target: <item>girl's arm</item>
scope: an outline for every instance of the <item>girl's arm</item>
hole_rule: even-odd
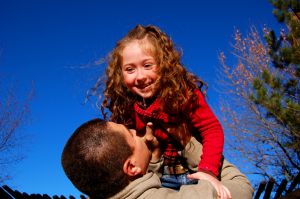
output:
[[[190,106],[189,114],[190,120],[193,126],[196,130],[193,135],[197,138],[200,138],[200,140],[198,139],[203,145],[203,153],[201,157],[201,160],[198,166],[198,171],[202,171],[210,174],[215,177],[219,176],[221,166],[224,143],[224,136],[222,127],[218,120],[210,108],[200,90],[195,90],[195,94],[197,95],[198,99],[198,104]]]
[[[253,189],[249,181],[246,176],[239,171],[236,167],[225,160],[222,161],[222,166],[220,175],[221,179],[220,183],[222,183],[229,190],[232,197],[232,198],[236,198],[251,199],[253,194]],[[202,154],[202,146],[196,139],[192,137],[190,142],[186,145],[184,152],[183,150],[183,155],[186,159],[188,163],[189,168],[194,171],[197,171],[198,164],[200,160],[200,158],[199,154]],[[198,176],[198,174],[197,173],[198,179],[202,177],[204,180],[205,178],[213,184],[208,178],[213,176]]]

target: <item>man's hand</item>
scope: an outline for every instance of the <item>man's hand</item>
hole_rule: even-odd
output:
[[[201,180],[201,179],[209,181],[213,186],[216,190],[218,195],[218,198],[223,199],[232,199],[231,194],[227,187],[226,187],[217,179],[211,175],[204,172],[198,171],[198,172],[188,175],[188,178],[193,179],[197,179]]]
[[[160,160],[162,154],[161,153],[160,145],[158,140],[157,139],[153,134],[153,125],[150,121],[146,126],[146,132],[143,138],[149,149],[152,153],[151,163],[152,162],[156,162]]]

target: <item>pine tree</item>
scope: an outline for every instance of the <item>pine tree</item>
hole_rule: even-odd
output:
[[[280,31],[280,35],[277,37],[274,30],[268,31],[265,37],[269,47],[268,52],[271,58],[272,63],[271,68],[265,69],[260,76],[255,78],[253,83],[254,91],[250,98],[264,109],[266,118],[274,120],[277,123],[282,126],[284,136],[282,136],[280,141],[283,147],[294,152],[295,156],[291,158],[299,159],[300,153],[300,81],[299,83],[300,75],[300,0],[272,0],[271,2],[275,8],[273,12],[279,22],[286,26]],[[296,160],[294,167],[299,171],[299,165]],[[290,171],[288,175],[294,175],[294,171]]]
[[[232,158],[238,157],[236,164],[240,166],[240,162],[248,163],[247,168],[249,174],[259,175],[266,179],[271,177],[275,179],[279,182],[284,178],[290,181],[300,172],[300,84],[299,80],[300,74],[300,43],[299,0],[295,1],[289,1],[275,0],[271,2],[274,6],[274,13],[283,28],[275,31],[265,27],[262,35],[255,26],[250,27],[250,31],[245,36],[238,30],[236,30],[233,37],[234,41],[230,54],[234,56],[227,57],[224,52],[220,53],[220,57],[221,66],[218,81],[218,88],[221,92],[220,105],[222,115],[219,116],[225,128],[226,132],[227,144],[229,150],[228,156],[233,154]],[[241,163],[245,168],[246,164]],[[275,33],[279,34],[278,38]]]

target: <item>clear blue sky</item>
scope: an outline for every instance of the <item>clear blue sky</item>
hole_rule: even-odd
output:
[[[24,149],[26,158],[10,170],[13,180],[6,183],[11,187],[27,193],[45,193],[51,195],[59,194],[79,196],[80,192],[76,190],[64,175],[60,162],[61,153],[66,141],[75,129],[82,123],[92,118],[100,116],[100,112],[91,103],[83,104],[87,90],[92,86],[100,70],[91,64],[96,60],[106,55],[113,47],[115,43],[137,24],[153,24],[158,26],[173,38],[175,43],[183,49],[183,62],[189,70],[200,76],[210,85],[209,93],[209,102],[214,110],[217,106],[217,93],[212,88],[215,81],[218,62],[217,55],[219,51],[230,49],[230,42],[234,28],[240,28],[242,32],[246,32],[250,25],[254,24],[261,28],[264,24],[271,26],[277,23],[272,14],[272,7],[267,0],[249,0],[183,1],[176,0],[128,1],[121,0],[113,1],[80,0],[76,1],[34,0],[21,1],[11,0],[0,0],[0,73],[10,77],[18,88],[31,88],[31,82],[34,83],[35,95],[31,103],[30,123],[22,129],[29,138]]]

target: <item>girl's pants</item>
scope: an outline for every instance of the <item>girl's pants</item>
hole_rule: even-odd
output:
[[[181,185],[197,184],[198,182],[199,181],[195,179],[191,179],[187,178],[187,175],[191,173],[188,171],[184,172],[186,173],[178,174],[172,174],[168,171],[168,167],[166,166],[164,166],[164,171],[162,176],[160,179],[163,187],[171,188],[172,189],[179,190]]]

